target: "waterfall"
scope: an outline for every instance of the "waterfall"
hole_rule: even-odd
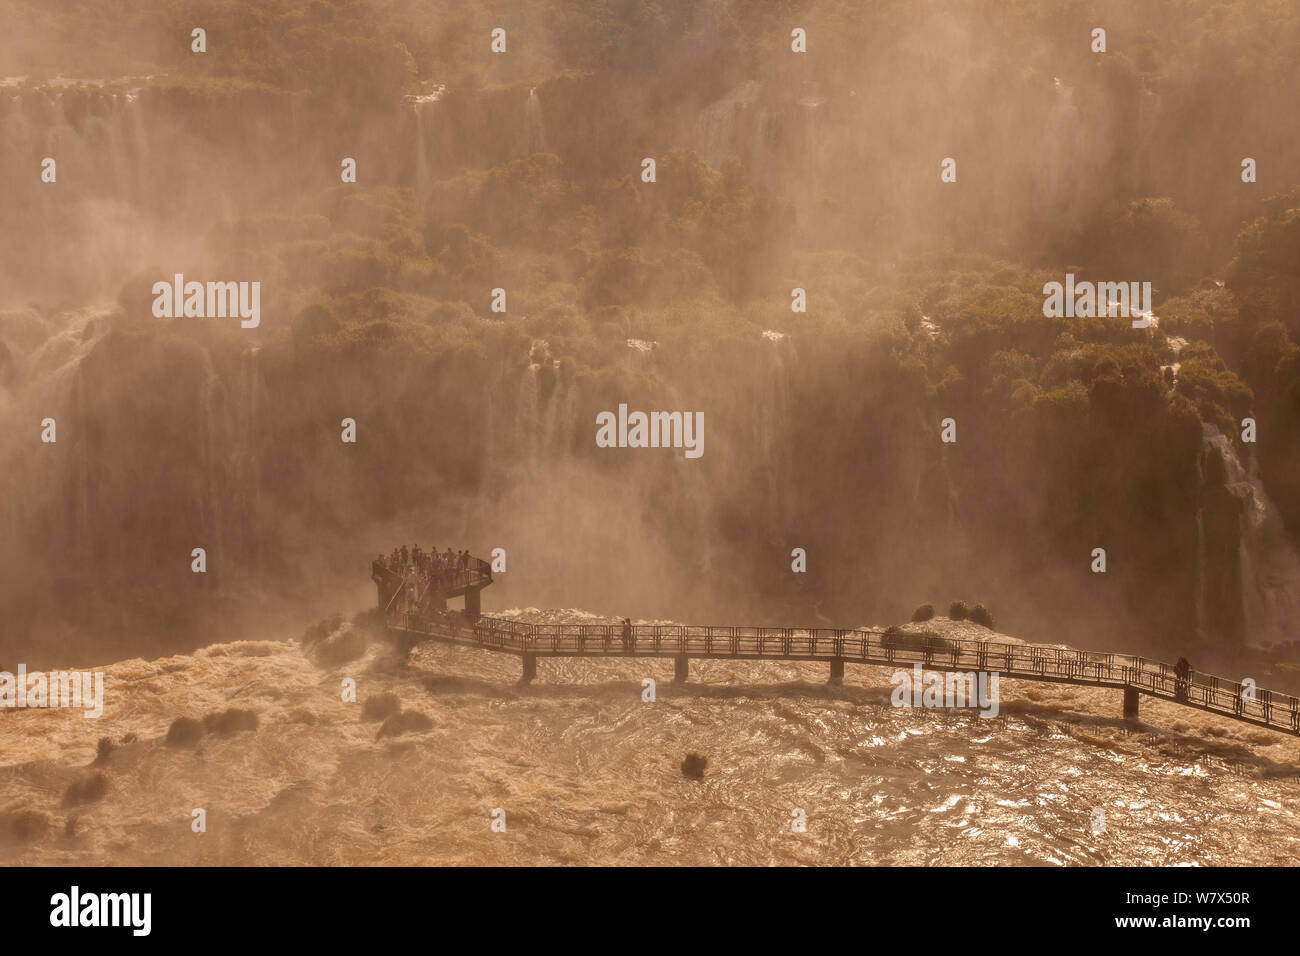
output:
[[[73,501],[73,527],[75,551],[82,560],[88,558],[90,553],[91,517],[89,479],[91,452],[88,447],[87,430],[89,419],[87,412],[85,376],[80,359],[77,363],[74,381],[74,389],[78,435],[76,440],[74,472],[70,479],[74,486]]]
[[[1197,559],[1196,570],[1197,586],[1195,605],[1196,630],[1198,639],[1204,641],[1208,637],[1206,588],[1207,584],[1207,553],[1205,531],[1204,498],[1206,446],[1203,439],[1202,449],[1196,460],[1197,480],[1196,526],[1197,532]]]
[[[1049,114],[1045,139],[1047,176],[1046,187],[1046,202],[1049,208],[1045,212],[1054,215],[1065,215],[1074,203],[1077,189],[1075,157],[1076,153],[1078,110],[1073,101],[1074,88],[1062,84],[1059,78],[1054,78],[1054,84],[1056,101]]]
[[[753,421],[753,446],[762,450],[761,458],[765,473],[769,502],[778,503],[786,501],[785,484],[790,473],[791,399],[792,366],[798,361],[792,340],[782,333],[766,329],[763,333],[765,359],[763,373],[755,377],[759,389]]]
[[[261,438],[259,431],[259,397],[261,381],[257,358],[261,347],[254,347],[244,351],[241,362],[241,392],[243,401],[240,407],[239,432],[248,451],[240,457],[244,466],[237,477],[239,486],[247,496],[242,516],[244,541],[240,543],[251,560],[249,570],[257,580],[261,578],[261,560],[260,533],[262,521],[261,472],[257,452]]]
[[[417,198],[422,202],[428,195],[435,180],[433,159],[429,139],[437,135],[437,120],[440,102],[447,92],[445,85],[438,84],[426,93],[406,97],[407,101],[411,103],[414,116],[416,153],[414,178]]]
[[[730,92],[724,97],[701,110],[696,126],[697,151],[708,165],[718,169],[729,156],[736,155],[748,165],[753,162],[755,152],[761,147],[766,125],[766,110],[759,105],[760,85],[755,81],[748,81]],[[744,146],[743,123],[752,121],[754,138],[748,150]]]
[[[816,200],[820,181],[819,166],[824,154],[822,147],[823,108],[827,98],[816,94],[814,83],[805,83],[809,90],[798,102],[802,116],[804,156],[806,174],[806,187],[812,199]]]
[[[550,152],[547,142],[545,127],[541,104],[535,88],[529,90],[525,111],[525,125],[527,137],[527,155]]]
[[[426,199],[430,191],[432,182],[425,139],[424,104],[418,98],[414,103],[416,150],[416,196],[421,203]]]
[[[134,175],[131,187],[131,195],[135,197],[146,196],[153,181],[153,169],[142,104],[138,92],[127,92],[123,106],[125,134],[131,145],[132,160],[131,165]]]
[[[1203,483],[1205,479],[1205,463],[1211,454],[1217,454],[1223,463],[1225,489],[1241,503],[1238,546],[1238,558],[1241,589],[1241,617],[1246,643],[1257,646],[1300,639],[1300,556],[1291,542],[1278,512],[1258,476],[1246,470],[1229,440],[1210,425],[1205,424],[1198,473]],[[1205,637],[1205,595],[1207,574],[1203,515],[1198,508],[1198,628]]]
[[[1136,169],[1140,187],[1145,190],[1152,182],[1152,154],[1157,141],[1157,127],[1161,110],[1161,98],[1156,92],[1144,88],[1139,95],[1137,123],[1135,159]]]
[[[222,448],[221,436],[217,435],[216,408],[223,385],[216,371],[210,351],[203,351],[203,375],[200,384],[200,438],[203,463],[203,493],[198,503],[202,533],[205,540],[203,545],[210,556],[226,557],[224,537],[225,527],[222,505],[223,480],[233,449]]]

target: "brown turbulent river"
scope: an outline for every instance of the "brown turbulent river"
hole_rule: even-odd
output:
[[[1125,726],[1119,692],[1002,680],[1000,716],[985,720],[966,710],[898,710],[889,704],[889,669],[848,666],[843,688],[827,688],[825,664],[692,661],[689,685],[673,688],[671,661],[539,660],[537,683],[520,689],[517,657],[427,643],[404,656],[373,635],[363,657],[338,667],[320,667],[295,640],[228,643],[157,661],[128,660],[105,667],[107,703],[99,721],[72,710],[0,710],[0,859],[12,864],[938,864],[1282,864],[1297,857],[1300,754],[1296,739],[1144,698],[1141,724]],[[258,715],[257,729],[170,748],[164,740],[174,718],[247,707]],[[384,690],[431,719],[432,727],[381,740],[361,704]],[[102,771],[108,791],[98,800],[65,806],[66,788]],[[524,620],[606,621],[577,611],[507,611]],[[703,780],[685,778],[679,766],[689,751],[709,758]],[[102,764],[93,766],[98,738],[131,736]],[[340,684],[354,677],[361,703],[344,703]],[[657,701],[643,702],[641,681],[657,680]],[[208,830],[194,834],[190,814],[202,806]],[[506,832],[492,832],[491,813],[505,811]],[[806,814],[806,833],[792,830],[795,808]]]

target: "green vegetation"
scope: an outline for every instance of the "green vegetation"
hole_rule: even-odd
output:
[[[192,169],[160,169],[151,190],[206,226],[201,259],[211,276],[262,276],[267,319],[253,360],[247,334],[212,323],[161,323],[150,315],[151,283],[172,271],[157,262],[122,282],[119,314],[82,365],[78,387],[101,398],[87,453],[124,489],[121,503],[96,484],[105,528],[88,543],[108,594],[154,579],[161,592],[140,603],[166,621],[201,618],[188,571],[159,556],[186,553],[213,519],[260,503],[219,564],[306,593],[321,579],[298,563],[351,550],[376,523],[506,498],[500,438],[551,421],[556,458],[588,477],[644,481],[644,501],[688,501],[680,472],[621,471],[573,426],[632,394],[709,409],[710,435],[734,452],[710,481],[747,492],[718,498],[707,515],[664,515],[644,539],[690,565],[702,534],[717,551],[707,576],[711,599],[775,618],[789,597],[787,569],[757,558],[779,537],[847,560],[809,572],[807,597],[874,620],[900,620],[916,568],[935,571],[927,593],[981,593],[1012,627],[1078,620],[1072,639],[1095,640],[1097,615],[1115,615],[1138,637],[1191,629],[1201,425],[1214,425],[1244,457],[1255,452],[1266,486],[1291,528],[1300,528],[1300,191],[1282,178],[1297,167],[1294,141],[1277,122],[1296,102],[1300,17],[1293,5],[1187,0],[1176,15],[1140,4],[977,0],[957,11],[906,4],[539,0],[507,11],[454,0],[216,0],[201,11],[210,53],[189,53],[193,14],[175,0],[112,4],[15,0],[0,58],[34,85],[72,68],[87,77],[155,76],[104,89],[110,95],[138,85],[145,115],[179,137],[179,155],[211,150],[230,166],[235,201],[182,206]],[[1127,318],[1045,319],[1042,286],[1070,270],[1088,280],[1151,280],[1159,328],[1133,329]],[[14,540],[15,571],[0,583],[21,632],[39,618],[21,599],[49,575],[25,556],[46,554],[68,504],[63,493]],[[1057,75],[1075,89],[1079,193],[1066,213],[1045,198]],[[0,387],[17,387],[22,363],[48,339],[47,372],[75,348],[38,309],[18,309],[0,325]],[[364,655],[368,622],[331,617],[302,635],[303,650],[327,668]],[[1095,542],[1156,575],[1078,577],[1079,562]],[[536,87],[547,116],[548,151],[530,154],[520,139],[528,90]],[[932,143],[950,143],[961,164],[961,198],[938,193]],[[1257,186],[1240,183],[1225,141],[1276,157]],[[347,415],[363,423],[359,451],[340,466],[330,424]],[[86,88],[65,95],[69,125],[106,112]],[[65,294],[64,236],[56,234],[46,285]],[[1098,58],[1080,41],[1098,21],[1108,24],[1113,51]],[[13,261],[36,238],[17,228],[0,238],[0,260]],[[789,21],[807,27],[817,55],[788,55]],[[1006,599],[1034,574],[1073,584]],[[738,124],[713,145],[700,132],[705,114]],[[986,609],[953,602],[948,616],[994,627]],[[359,152],[359,183],[338,183],[338,156]],[[1248,449],[1240,442],[1242,418],[1255,417],[1269,439]],[[148,506],[179,517],[162,525],[140,511],[138,487],[157,489]],[[210,382],[211,421],[199,430],[195,382]],[[441,86],[447,95],[418,115],[406,97]],[[960,440],[941,449],[930,429],[951,415]],[[1145,130],[1132,127],[1153,89],[1162,105]],[[487,54],[489,31],[506,26],[511,54]],[[212,468],[212,440],[247,441]],[[640,157],[656,157],[657,183],[639,181]],[[792,288],[809,291],[808,313],[790,312]],[[750,80],[757,86],[750,106],[726,99]],[[491,289],[508,290],[507,314],[491,312]],[[818,114],[798,102],[808,91],[826,99]]]

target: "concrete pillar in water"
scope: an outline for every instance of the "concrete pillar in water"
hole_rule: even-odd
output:
[[[844,673],[844,659],[832,659],[830,662],[830,669],[829,684],[838,686],[842,684]]]
[[[523,670],[522,671],[521,683],[530,683],[536,676],[536,655],[531,653],[524,653],[522,657]]]
[[[1139,713],[1139,694],[1137,689],[1133,687],[1124,687],[1123,710],[1123,716],[1126,718],[1136,718]]]
[[[480,589],[476,588],[472,588],[465,591],[465,615],[472,620],[475,620],[481,616]]]
[[[685,655],[677,655],[674,659],[675,666],[674,675],[674,683],[680,684],[687,681],[689,674],[689,658]]]

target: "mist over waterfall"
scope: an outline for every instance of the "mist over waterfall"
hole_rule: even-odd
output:
[[[616,39],[520,46],[486,60],[449,47],[435,22],[408,22],[389,41],[297,56],[249,77],[213,57],[86,61],[86,79],[27,65],[0,85],[0,158],[11,183],[0,244],[0,414],[16,436],[54,417],[60,438],[34,455],[25,438],[5,440],[4,565],[23,641],[112,630],[122,646],[199,640],[199,608],[229,611],[273,601],[312,607],[365,592],[356,557],[407,535],[510,556],[493,599],[670,617],[790,624],[816,613],[841,624],[894,623],[922,602],[985,601],[1012,627],[1086,644],[1199,641],[1229,648],[1293,640],[1290,531],[1300,510],[1281,424],[1241,478],[1244,449],[1200,432],[1263,411],[1285,423],[1286,321],[1290,291],[1271,276],[1273,224],[1234,241],[1260,214],[1259,196],[1222,186],[1224,157],[1199,149],[1200,138],[1267,143],[1279,184],[1300,171],[1273,125],[1225,112],[1198,124],[1208,89],[1199,49],[1186,63],[1054,55],[1035,33],[919,15],[879,34],[827,20],[816,56],[793,56],[764,29],[732,33],[670,19],[643,36],[642,60]],[[1125,326],[1043,319],[1041,288],[1075,268],[1092,279],[1151,279],[1169,339]],[[264,323],[247,331],[225,318],[155,317],[153,285],[181,273],[188,281],[260,281]],[[619,408],[704,413],[704,451],[596,448],[595,415]],[[1104,543],[1122,567],[1159,566],[1159,576],[1081,574],[1079,556]],[[358,422],[357,447],[339,447],[343,419]],[[73,598],[46,602],[38,589],[50,579]],[[320,7],[301,35],[332,32]],[[947,417],[959,422],[956,444],[935,437]],[[657,158],[657,182],[639,179],[643,156]],[[189,572],[193,549],[206,550],[206,577]],[[57,159],[57,182],[40,180],[44,158]],[[943,158],[956,159],[957,181],[940,180]],[[795,548],[810,556],[806,573],[790,570]],[[790,311],[794,288],[807,293],[807,312]]]
[[[173,936],[184,867],[240,867],[213,916],[238,936],[259,915],[311,912],[288,892],[259,893],[248,866],[1037,866],[1132,866],[1291,865],[1300,834],[1300,163],[1300,2],[717,0],[226,0],[0,1],[0,863],[26,867],[7,931],[48,925],[115,925],[129,886],[67,884],[66,867],[139,865],[167,884],[154,929]],[[1070,900],[1073,924],[1258,926],[1260,902],[1209,870],[1177,900],[1146,876]],[[1010,889],[1036,940],[1063,935],[1057,898]],[[295,919],[292,932],[340,935],[336,921]]]

